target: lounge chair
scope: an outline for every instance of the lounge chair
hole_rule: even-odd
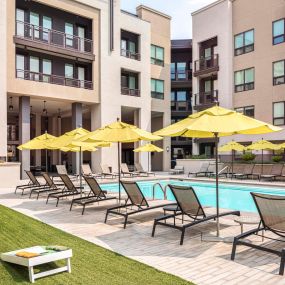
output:
[[[136,172],[130,172],[128,167],[126,163],[121,163],[121,172],[123,176],[127,176],[128,175],[130,177],[138,176],[140,174]]]
[[[248,237],[252,235],[259,235],[259,231],[268,231],[280,237],[285,238],[285,196],[270,195],[266,194],[255,193],[251,193],[257,209],[261,219],[259,226],[255,229],[250,230],[235,237],[234,240],[232,249],[231,260],[235,259],[237,245],[241,245],[246,246],[257,249],[274,254],[282,258],[281,259],[279,270],[279,274],[282,275],[284,274],[285,255],[285,250],[284,248],[280,250],[275,249],[266,247],[262,245],[258,245],[252,242],[243,239]],[[266,238],[274,240],[274,239],[270,237],[266,237]]]
[[[276,176],[275,178],[276,180],[282,178],[280,179],[285,178],[285,166],[284,164],[280,175]]]
[[[271,168],[271,171],[268,173],[267,173],[263,171],[263,173],[260,177],[260,179],[266,179],[275,180],[277,176],[278,177],[282,175],[283,165],[284,164],[273,164]]]
[[[181,166],[177,165],[172,169],[170,169],[169,174],[176,175],[180,174],[184,174],[184,166]]]
[[[48,203],[48,202],[50,198],[54,198],[57,200],[56,207],[58,206],[59,200],[61,198],[66,198],[72,196],[74,196],[72,197],[82,194],[77,190],[82,190],[83,188],[84,187],[76,186],[74,185],[70,178],[67,174],[61,174],[59,175],[65,186],[65,187],[62,191],[54,193],[51,193],[48,195],[46,203]]]
[[[80,176],[76,175],[69,175],[68,173],[65,165],[56,165],[57,172],[59,176],[62,175],[68,175],[71,180],[73,181],[78,180],[78,177]]]
[[[153,228],[152,233],[152,237],[154,237],[156,226],[159,225],[165,226],[176,229],[181,230],[180,245],[182,245],[184,240],[185,230],[198,224],[212,220],[216,220],[217,216],[216,214],[207,216],[193,188],[191,187],[169,185],[170,188],[176,200],[180,210],[181,211],[176,213],[162,216],[155,219],[154,220]],[[240,215],[240,211],[231,211],[229,212],[220,213],[219,216],[220,217],[231,215]],[[178,226],[175,220],[180,216],[182,216],[182,224]],[[169,219],[175,223],[166,223]],[[185,224],[185,217],[190,218]]]
[[[238,164],[234,169],[233,177],[236,178],[241,178],[239,179],[247,178],[252,175],[253,170],[254,166],[254,164]]]
[[[191,175],[195,175],[196,177],[201,176],[207,176],[209,174],[208,169],[210,164],[208,163],[202,163],[201,167],[200,167],[199,171],[195,172],[189,172],[188,174],[188,178]]]
[[[223,163],[219,163],[218,166],[218,176],[220,177],[222,176],[227,177],[228,175],[228,167]],[[211,177],[211,176],[215,177],[216,175],[216,166],[214,171],[209,173],[208,176]]]
[[[102,174],[102,177],[106,178],[110,178],[112,179],[117,177],[120,175],[117,173],[111,172],[109,166],[105,164],[100,164],[101,169],[102,171],[101,176]]]
[[[144,175],[148,176],[152,175],[155,176],[155,173],[154,172],[146,171],[144,170],[141,164],[142,163],[137,162],[139,163],[135,163],[136,174],[137,173],[140,175]]]
[[[86,176],[84,176],[84,178],[90,188],[91,191],[88,196],[84,197],[76,198],[72,200],[70,208],[70,212],[72,210],[73,204],[77,204],[83,206],[82,213],[83,216],[85,209],[86,205],[96,203],[94,202],[99,202],[116,199],[118,198],[114,197],[106,197],[107,191],[102,190],[100,186],[94,177]]]
[[[257,178],[259,181],[260,179],[260,178],[262,170],[262,165],[260,164],[255,164],[252,171],[251,175],[250,175],[252,179]]]
[[[103,176],[100,174],[93,173],[89,164],[84,164],[81,166],[82,174],[85,176],[89,176],[97,178],[101,178]]]
[[[105,218],[105,224],[107,221],[109,213],[110,214],[114,215],[123,216],[124,218],[124,228],[126,228],[128,217],[131,215],[138,214],[147,211],[159,208],[163,208],[164,206],[175,205],[177,204],[175,203],[170,203],[151,206],[149,204],[144,195],[140,189],[137,183],[132,181],[121,181],[121,183],[124,189],[127,194],[128,199],[126,201],[124,205],[118,206],[111,208],[107,209],[107,210]],[[133,209],[134,206],[137,209]],[[124,210],[126,211],[121,211]]]
[[[30,180],[29,180],[28,184],[22,185],[20,185],[16,186],[15,191],[15,195],[18,189],[22,191],[22,195],[24,195],[24,191],[27,190],[31,190],[36,188],[39,189],[43,189],[49,187],[45,184],[41,184],[33,174],[31,171],[25,171]]]
[[[44,172],[42,175],[46,182],[46,186],[48,187],[42,188],[33,188],[30,193],[30,199],[32,195],[33,194],[37,193],[37,201],[38,199],[40,194],[43,193],[49,193],[59,192],[63,190],[62,188],[59,188],[59,186],[64,186],[64,184],[62,183],[56,183],[52,180],[48,174],[49,173]]]

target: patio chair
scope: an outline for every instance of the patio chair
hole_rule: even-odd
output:
[[[136,163],[135,164],[136,173],[138,173],[140,175],[144,175],[148,176],[151,175],[155,176],[155,173],[154,172],[146,171],[144,170],[140,162]]]
[[[177,204],[175,203],[170,203],[150,206],[147,200],[136,182],[130,181],[121,181],[121,183],[128,197],[124,205],[122,205],[107,209],[106,215],[105,218],[105,223],[107,223],[108,216],[109,214],[116,215],[124,217],[124,228],[125,230],[127,224],[128,218],[131,215],[142,213],[146,211],[147,211],[159,208],[163,208],[164,206],[175,205]],[[137,209],[133,209],[133,207],[135,208]],[[125,210],[124,212],[121,210]]]
[[[57,172],[59,176],[62,175],[68,175],[71,180],[73,181],[78,180],[78,175],[73,175],[75,174],[69,175],[68,173],[65,165],[56,165]]]
[[[71,203],[70,210],[71,211],[74,204],[77,204],[83,206],[82,212],[82,216],[84,214],[86,205],[91,204],[98,202],[106,201],[110,200],[117,199],[116,197],[106,197],[107,191],[102,190],[100,186],[94,177],[88,176],[84,176],[84,178],[91,190],[88,196],[73,199]]]
[[[138,176],[140,174],[136,172],[130,172],[128,167],[126,163],[121,163],[121,172],[123,176],[127,176],[128,175],[130,177]]]
[[[262,165],[260,164],[255,164],[252,171],[251,175],[250,175],[253,180],[255,177],[259,180],[260,180],[260,178],[262,170]]]
[[[45,193],[49,193],[59,192],[63,190],[62,188],[59,188],[59,186],[64,186],[64,184],[62,183],[56,183],[52,180],[48,174],[49,173],[43,172],[42,175],[46,182],[46,186],[48,187],[42,188],[34,188],[31,190],[29,198],[31,198],[32,194],[36,193],[37,195],[37,201],[38,199],[40,194]]]
[[[169,185],[170,188],[176,200],[180,210],[181,211],[173,214],[164,215],[155,219],[154,220],[153,228],[152,233],[152,237],[154,237],[155,231],[157,225],[165,226],[176,229],[181,231],[180,244],[181,246],[184,240],[185,230],[198,224],[217,219],[217,214],[210,215],[206,215],[206,214],[193,188],[191,187],[179,186],[173,185]],[[240,211],[230,211],[228,212],[220,213],[219,216],[220,217],[231,215],[235,215],[240,216]],[[182,216],[182,224],[177,226],[176,220],[179,216]],[[167,223],[169,219],[174,220],[173,224],[171,223]],[[185,217],[189,218],[190,220],[185,221]]]
[[[117,173],[111,172],[109,166],[105,164],[100,164],[101,169],[102,171],[101,176],[102,174],[102,177],[106,178],[110,178],[112,179],[117,177],[120,175]]]
[[[275,180],[277,176],[278,177],[282,175],[283,165],[284,164],[273,164],[271,168],[271,169],[270,173],[265,173],[263,170],[263,174],[259,177],[262,179],[262,178],[266,179]]]
[[[231,260],[235,259],[237,245],[241,245],[250,247],[256,249],[277,255],[281,258],[279,270],[279,274],[282,275],[284,274],[285,255],[285,249],[283,248],[280,250],[269,248],[263,245],[258,245],[245,239],[252,235],[259,235],[259,231],[267,231],[272,233],[285,239],[285,196],[270,195],[266,194],[255,193],[251,193],[257,209],[261,219],[259,226],[255,229],[250,230],[239,235],[234,238],[231,256]],[[279,240],[272,237],[265,237],[272,240],[283,241],[285,240]]]
[[[202,163],[201,167],[200,167],[199,171],[195,172],[189,172],[188,174],[188,178],[191,175],[195,175],[196,177],[200,176],[204,177],[202,176],[207,176],[209,174],[208,169],[210,164],[208,163]]]
[[[184,174],[184,166],[181,166],[177,165],[172,169],[170,169],[169,174],[175,175],[176,173],[176,175],[180,174]]]
[[[253,170],[254,166],[254,164],[239,164],[239,168],[237,168],[237,172],[233,174],[233,177],[236,178],[241,178],[239,179],[247,178],[252,175]]]
[[[82,174],[85,176],[89,176],[97,178],[101,178],[102,176],[102,175],[94,173],[93,173],[89,164],[84,164],[81,166]]]
[[[227,177],[228,175],[228,167],[223,163],[219,163],[218,166],[218,174],[220,178],[222,176]],[[213,176],[215,177],[216,175],[216,167],[215,170],[212,172],[213,171],[209,172],[208,176],[210,177]]]
[[[25,190],[31,190],[36,188],[39,189],[43,189],[47,187],[49,187],[45,184],[41,184],[33,174],[31,171],[24,170],[29,178],[29,180],[28,184],[22,185],[20,185],[16,186],[15,191],[15,195],[17,192],[17,190],[21,190],[22,191],[22,195],[24,195]]]
[[[56,207],[58,206],[59,200],[61,198],[66,198],[72,196],[74,196],[72,197],[82,194],[77,190],[82,190],[83,188],[84,187],[76,186],[74,185],[70,178],[67,174],[61,174],[59,175],[65,186],[65,187],[63,190],[63,191],[52,193],[49,194],[47,198],[46,203],[47,204],[50,198],[54,198],[57,200]]]
[[[275,179],[277,179],[282,178],[280,179],[285,178],[285,166],[283,163],[283,167],[280,175],[276,176]]]

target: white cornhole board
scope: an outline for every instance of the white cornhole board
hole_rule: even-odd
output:
[[[16,256],[16,253],[24,251],[28,252],[41,254],[46,251],[44,246],[34,246],[36,247],[31,247],[1,254],[1,258],[3,261],[24,266],[28,267],[29,272],[29,276],[30,282],[34,283],[35,279],[51,275],[58,273],[67,271],[67,272],[71,273],[71,268],[70,259],[72,256],[72,249],[64,250],[65,251],[50,252],[44,255],[36,256],[38,257],[27,258]],[[38,273],[35,274],[33,268],[35,266],[52,262],[64,259],[66,260],[66,266],[61,267],[54,269]]]

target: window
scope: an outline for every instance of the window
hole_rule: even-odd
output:
[[[236,56],[254,51],[254,30],[250,30],[239,34],[235,36],[234,42],[235,46],[235,56]]]
[[[164,48],[158,46],[152,45],[151,46],[151,63],[157,65],[164,66]]]
[[[276,102],[278,103],[273,103],[273,124],[276,125],[284,125],[285,123],[285,114],[284,110],[285,110],[284,106],[285,102]]]
[[[65,27],[66,41],[65,40],[66,46],[68,46],[72,47],[73,45],[73,40],[74,28],[72,23],[65,23]]]
[[[176,64],[175,63],[171,63],[171,80],[175,80],[176,78]]]
[[[285,19],[280,19],[282,20],[278,20],[274,22],[273,23],[273,45],[279,44],[284,42],[285,40]]]
[[[243,114],[250,117],[254,117],[254,106],[248,106],[244,107],[236,108],[235,111]]]
[[[52,71],[52,64],[51,60],[45,59],[43,59],[42,62],[42,68],[43,78],[43,82],[50,82]]]
[[[16,35],[19,36],[24,37],[24,32],[25,28],[24,30],[25,24],[24,26],[25,18],[25,14],[24,10],[20,9],[16,9],[16,22],[17,20],[16,29]]]
[[[177,101],[186,101],[187,99],[187,92],[185,91],[177,91],[177,95],[176,93],[177,97]]]
[[[72,64],[65,64],[65,77],[71,79],[74,77],[74,68]]]
[[[84,27],[78,26],[77,29],[78,35],[79,45],[80,51],[83,51],[84,53],[85,49],[85,34],[86,32]]]
[[[49,32],[52,28],[52,19],[50,17],[44,16],[43,17],[43,29],[42,38],[44,41],[48,41],[49,39]]]
[[[187,79],[186,78],[186,62],[178,62],[177,65],[177,76],[179,80]]]
[[[24,79],[25,75],[25,57],[22,55],[17,54],[16,57],[16,76],[17,78],[21,78]]]
[[[79,86],[82,88],[84,88],[85,84],[85,68],[83,67],[78,67],[78,74]]]
[[[29,60],[30,70],[30,80],[33,80],[38,81],[39,79],[39,67],[40,65],[39,58],[37,57],[30,56],[30,62]]]
[[[34,28],[30,29],[30,34],[32,37],[33,38],[39,38],[40,33],[39,24],[39,14],[32,12],[30,14],[30,24],[34,26],[32,27]]]
[[[240,92],[244,91],[253,90],[254,88],[254,68],[250,68],[245,70],[237,71],[235,73],[235,92]]]
[[[152,98],[160,99],[164,99],[164,82],[163,80],[151,79],[151,94]]]
[[[285,64],[285,60],[281,60],[283,61],[274,62],[273,65],[273,85],[285,84],[285,73],[284,68]]]

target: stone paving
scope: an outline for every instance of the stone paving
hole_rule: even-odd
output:
[[[196,284],[257,284],[285,284],[285,277],[278,276],[279,260],[277,256],[241,246],[238,247],[236,258],[234,262],[230,260],[231,244],[201,241],[201,234],[207,235],[215,233],[215,221],[200,225],[186,232],[183,246],[179,245],[180,232],[166,227],[157,227],[155,238],[150,237],[153,218],[161,214],[161,210],[156,210],[137,216],[132,216],[126,230],[122,229],[122,218],[112,217],[107,225],[103,223],[106,209],[117,202],[106,202],[88,207],[84,216],[81,215],[81,208],[74,207],[74,211],[69,211],[70,200],[61,200],[58,208],[54,207],[56,202],[52,201],[47,206],[44,199],[29,199],[27,195],[15,195],[12,189],[0,189],[0,204],[4,205],[50,225],[116,252],[154,267],[160,270],[179,276]],[[233,221],[233,217],[220,218],[222,236],[234,236],[240,233],[240,227]],[[282,247],[280,243],[265,239],[264,243],[274,247]],[[261,243],[261,237],[255,237],[251,239],[257,243]],[[162,201],[152,201],[157,204]],[[251,226],[246,226],[246,231]],[[210,212],[214,209],[206,209]]]

